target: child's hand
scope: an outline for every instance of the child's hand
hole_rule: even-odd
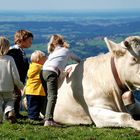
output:
[[[26,85],[23,89],[22,91],[21,89],[22,96],[26,95],[25,94]]]
[[[68,77],[70,72],[71,72],[72,68],[73,67],[71,67],[67,69],[66,72],[66,77]]]

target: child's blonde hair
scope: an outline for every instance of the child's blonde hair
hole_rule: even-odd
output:
[[[39,62],[40,59],[46,56],[47,55],[43,52],[39,50],[35,50],[31,55],[31,59],[30,57],[32,63],[33,62]]]
[[[55,34],[54,36],[53,34],[48,44],[48,53],[49,53],[53,52],[56,46],[59,45],[62,47],[67,48],[69,47],[69,44],[65,41],[63,36],[58,34]]]
[[[8,51],[10,46],[10,42],[9,41],[6,37],[2,36],[0,36],[0,55],[5,55]]]

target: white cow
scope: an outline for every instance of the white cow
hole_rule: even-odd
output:
[[[140,121],[135,121],[127,110],[122,99],[122,95],[124,92],[128,92],[136,89],[140,89],[140,36],[133,36],[127,38],[119,44],[115,43],[112,41],[105,38],[105,41],[109,50],[109,53],[89,58],[78,64],[71,65],[73,70],[68,77],[64,79],[64,81],[58,91],[58,97],[55,109],[54,115],[54,119],[60,123],[71,124],[90,124],[94,123],[98,127],[131,127],[140,130]],[[139,113],[140,113],[139,107],[138,109]]]

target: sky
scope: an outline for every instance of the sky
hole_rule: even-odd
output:
[[[114,9],[115,10],[121,9],[123,10],[136,9],[140,9],[140,0],[1,0],[0,6],[0,10],[19,10],[23,11],[42,10],[78,10],[103,10],[105,9],[110,10]]]

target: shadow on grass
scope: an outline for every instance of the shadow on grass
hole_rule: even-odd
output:
[[[44,126],[44,122],[46,121],[43,120],[39,121],[31,120],[27,118],[28,119],[19,119],[17,120],[17,124],[24,124],[24,125],[28,124],[33,125]],[[59,128],[63,128],[74,127],[95,127],[95,125],[91,124],[81,124],[77,125],[67,124],[61,124],[63,125]],[[52,127],[51,125],[50,127]]]

